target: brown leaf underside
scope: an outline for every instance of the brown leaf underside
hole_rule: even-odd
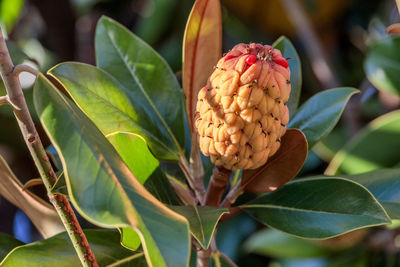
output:
[[[220,0],[197,0],[194,5],[188,20],[185,31],[184,42],[183,65],[183,87],[187,102],[187,109],[190,126],[193,133],[193,130],[195,109],[197,100],[197,95],[200,89],[206,85],[208,78],[221,55],[222,45],[222,30],[220,4]]]
[[[243,172],[242,179],[242,184],[245,190],[246,191],[259,193],[273,191],[286,183],[296,176],[301,169],[306,159],[308,151],[308,146],[307,141],[303,133],[297,129],[288,129],[285,135],[283,136],[280,148],[276,154],[270,158],[264,166],[255,170],[247,170]]]

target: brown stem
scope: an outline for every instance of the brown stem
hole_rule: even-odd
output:
[[[99,266],[85,236],[73,211],[66,197],[62,195],[56,195],[51,190],[57,178],[35,127],[27,106],[19,81],[18,76],[14,72],[14,66],[10,57],[1,28],[0,31],[0,73],[4,83],[9,101],[14,107],[14,114],[19,125],[20,129],[30,153],[39,172],[47,191],[50,201],[55,208],[71,240],[81,262],[83,266]]]
[[[211,249],[209,248],[206,250],[200,249],[202,250],[197,251],[197,262],[196,266],[199,267],[208,267],[209,265],[211,254]]]
[[[243,187],[239,181],[235,186],[231,188],[231,189],[220,206],[225,208],[229,208],[236,200],[240,195],[244,193]]]
[[[231,172],[231,170],[228,170],[223,167],[219,166],[215,166],[213,173],[213,174],[209,183],[206,195],[205,201],[205,205],[210,206],[219,206],[219,204],[221,200],[230,178]]]

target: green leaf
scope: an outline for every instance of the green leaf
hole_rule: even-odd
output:
[[[180,214],[184,216],[189,222],[190,230],[193,235],[199,242],[204,249],[208,248],[210,244],[212,236],[216,228],[218,222],[222,215],[229,212],[229,210],[224,208],[220,208],[205,206],[170,206],[171,209]]]
[[[16,247],[0,264],[1,266],[18,267],[22,266],[37,267],[55,266],[62,267],[71,267],[80,266],[81,264],[68,236],[65,232],[44,240]],[[120,266],[117,262],[128,262],[132,264],[131,266],[147,266],[143,252],[132,252],[122,247],[119,243],[119,235],[117,231],[107,230],[84,230],[85,234],[98,262],[100,266]]]
[[[0,2],[0,23],[4,23],[5,27],[10,33],[15,23],[18,19],[23,8],[25,3],[25,0],[3,0],[1,1]]]
[[[145,139],[153,153],[161,159],[168,160],[179,160],[180,147],[176,147],[166,128],[160,127],[162,124],[158,118],[153,116],[154,114],[144,107],[143,100],[126,88],[109,74],[102,70],[93,66],[81,63],[68,62],[59,65],[49,71],[49,74],[56,78],[66,89],[76,103],[83,111],[96,125],[105,135],[124,132],[138,134]]]
[[[159,165],[159,163],[150,152],[146,144],[143,139],[136,135],[131,134],[119,133],[107,135],[107,138],[114,147],[118,153],[141,184],[142,184],[146,181]]]
[[[118,229],[121,235],[121,239],[120,241],[123,246],[131,250],[136,250],[140,247],[141,243],[140,237],[134,229],[128,227],[124,227]]]
[[[332,252],[312,241],[292,236],[273,229],[264,229],[254,234],[244,243],[243,247],[246,252],[277,258],[306,258],[324,256]]]
[[[6,255],[16,247],[23,245],[25,244],[21,241],[13,237],[3,233],[0,233],[0,261],[3,260]]]
[[[390,223],[388,216],[382,207],[368,190],[358,184],[346,179],[337,177],[325,178],[327,177],[316,177],[293,181],[274,191],[263,195],[241,207],[252,216],[261,222],[282,231],[299,237],[308,238],[320,239],[333,237],[357,229]]]
[[[152,155],[143,139],[137,135],[122,133],[115,133],[107,136],[107,138],[127,165],[131,172],[133,173],[140,183],[144,184],[147,190],[159,200],[167,204],[179,204],[179,202],[167,179],[160,169],[158,160]],[[138,235],[133,229],[125,227],[121,229],[122,238],[121,239],[122,244],[128,248],[134,250],[138,248],[140,244],[140,240]]]
[[[400,69],[400,36],[396,35],[392,35],[378,41],[370,47],[364,64],[364,69],[370,82],[378,89],[384,91],[400,95],[400,75],[399,77]]]
[[[145,2],[143,7],[141,7],[145,15],[140,17],[140,18],[135,24],[134,32],[141,38],[145,41],[150,44],[154,44],[162,37],[166,30],[168,30],[170,26],[169,22],[174,19],[175,13],[177,6],[177,0],[156,0],[149,2]]]
[[[140,233],[141,241],[145,249],[146,258],[151,266],[185,266],[189,256],[189,231],[186,219],[170,210],[147,191],[137,180],[104,136],[73,102],[57,90],[44,76],[39,75],[34,88],[34,101],[37,112],[47,134],[56,148],[62,160],[70,199],[79,212],[92,223],[105,227],[131,227]],[[173,244],[169,241],[173,239]]]
[[[135,106],[140,123],[137,124],[147,131],[145,136],[144,133],[137,133],[145,138],[149,138],[153,135],[162,140],[164,145],[175,154],[173,156],[166,152],[162,153],[155,150],[159,145],[155,146],[148,142],[152,151],[158,159],[173,160],[179,160],[179,155],[183,154],[184,140],[184,120],[183,92],[178,83],[173,72],[164,60],[148,45],[121,25],[111,19],[103,16],[99,21],[97,26],[95,38],[96,58],[97,66],[110,74],[115,78],[128,90],[130,99]]]
[[[396,110],[379,117],[371,122],[365,127],[354,137],[348,142],[342,148],[333,158],[325,172],[326,175],[345,174],[354,174],[366,172],[382,168],[389,168],[394,166],[400,162],[400,137],[400,111]]]
[[[400,219],[400,169],[382,169],[356,175],[348,175],[342,176],[354,181],[366,187],[375,197],[382,205],[385,209],[389,216],[393,219]]]
[[[280,50],[284,58],[290,58],[288,60],[290,72],[291,88],[290,96],[287,105],[289,110],[289,114],[293,116],[296,112],[299,103],[301,91],[302,83],[302,75],[301,62],[295,48],[289,39],[285,36],[281,36],[273,43],[272,47]]]
[[[292,119],[288,122],[288,128],[299,128],[306,136],[310,150],[318,141],[327,136],[337,123],[350,97],[354,94],[358,92],[358,90],[353,88],[336,88],[323,91],[313,96],[306,102],[302,105]]]

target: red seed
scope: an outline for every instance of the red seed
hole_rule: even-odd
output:
[[[229,60],[233,58],[236,58],[236,56],[231,55],[227,55],[224,60],[225,61]]]
[[[246,63],[249,65],[253,65],[257,60],[257,59],[255,55],[251,55],[246,58]]]
[[[283,58],[276,58],[278,59],[274,59],[274,61],[275,63],[280,65],[286,68],[288,67],[288,62]]]

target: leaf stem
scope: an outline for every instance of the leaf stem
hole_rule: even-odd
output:
[[[198,178],[196,181],[194,178],[193,173],[190,168],[189,164],[185,156],[181,154],[179,165],[185,175],[186,179],[187,180],[189,185],[193,190],[195,193],[198,202],[202,204],[204,202],[204,198],[205,192],[204,185],[202,179],[199,182]]]
[[[14,76],[19,76],[19,74],[23,72],[27,72],[35,76],[36,76],[40,73],[39,72],[38,70],[31,67],[27,65],[21,64],[16,66],[15,66],[12,72]]]
[[[234,186],[232,187],[221,204],[220,206],[226,208],[230,207],[244,191],[242,186],[240,182],[239,182]]]
[[[62,195],[57,195],[52,192],[51,189],[57,179],[56,175],[51,165],[49,158],[46,153],[36,129],[29,111],[19,82],[18,75],[21,71],[30,71],[25,67],[19,67],[16,72],[9,54],[3,34],[0,28],[0,73],[6,89],[9,102],[13,104],[14,110],[14,114],[19,125],[22,134],[36,166],[39,172],[47,191],[50,201],[55,208],[71,240],[81,262],[83,266],[99,266],[86,238],[72,209],[66,197]]]

